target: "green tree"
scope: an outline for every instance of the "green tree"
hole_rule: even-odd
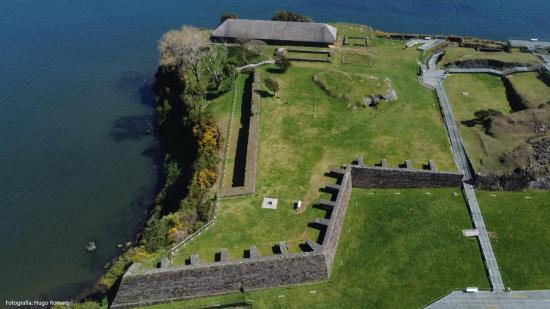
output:
[[[291,66],[292,65],[290,60],[284,55],[278,55],[275,61],[275,64],[282,70],[280,71],[286,72]]]
[[[311,22],[313,21],[311,17],[288,11],[278,11],[273,15],[272,20],[277,21],[281,21],[300,22]]]
[[[279,85],[277,81],[271,78],[267,78],[265,81],[265,84],[268,89],[275,95],[279,90]]]
[[[227,20],[230,19],[236,19],[239,17],[235,14],[231,13],[225,13],[221,15],[220,20],[220,24],[221,24]]]

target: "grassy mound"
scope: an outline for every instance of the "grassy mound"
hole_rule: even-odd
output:
[[[345,102],[350,106],[363,106],[364,98],[371,96],[380,96],[385,97],[391,88],[391,81],[386,78],[380,78],[372,75],[359,73],[351,73],[338,70],[330,69],[317,74],[313,78],[317,85],[330,96],[341,100]]]

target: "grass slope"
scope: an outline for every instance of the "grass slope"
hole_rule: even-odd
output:
[[[479,110],[488,109],[498,110],[504,114],[509,114],[511,111],[506,95],[506,91],[500,78],[492,75],[482,74],[458,74],[447,77],[445,81],[445,86],[452,106],[453,112],[457,122],[469,156],[476,171],[484,172],[491,171],[507,171],[511,168],[502,165],[498,158],[501,154],[510,152],[521,142],[513,139],[508,139],[500,140],[486,134],[484,129],[481,125],[469,126],[463,122],[475,119],[474,112]],[[463,95],[463,92],[468,92],[468,95]]]
[[[550,245],[550,224],[550,192],[538,191],[530,191],[518,193],[514,192],[500,192],[478,191],[478,197],[488,230],[496,235],[491,239],[502,274],[504,283],[516,290],[537,289],[550,289]]]
[[[191,308],[246,301],[251,301],[255,308],[418,308],[453,290],[471,286],[489,288],[476,240],[462,237],[461,230],[472,226],[462,196],[453,197],[451,193],[457,189],[363,190],[354,190],[347,213],[331,278],[328,282],[221,296],[154,306],[150,308]]]

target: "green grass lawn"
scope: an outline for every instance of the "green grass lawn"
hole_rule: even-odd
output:
[[[540,289],[550,289],[550,235],[550,192],[538,191],[516,192],[502,192],[478,191],[478,197],[488,230],[493,235],[492,242],[505,285],[515,290]]]
[[[484,128],[480,125],[468,126],[462,122],[475,119],[474,112],[485,109],[493,109],[501,112],[504,114],[509,114],[511,109],[506,96],[506,90],[500,78],[496,76],[485,74],[455,74],[445,79],[445,86],[452,106],[453,112],[457,122],[469,156],[476,171],[484,172],[493,171],[508,171],[511,167],[504,166],[497,158],[502,154],[512,151],[521,141],[513,139],[498,139],[486,134]],[[464,94],[466,91],[468,95]]]
[[[418,85],[416,78],[418,52],[405,50],[400,46],[380,39],[375,47],[369,47],[375,61],[372,66],[294,62],[288,72],[282,74],[270,67],[262,67],[262,79],[272,77],[279,82],[281,88],[276,98],[265,93],[261,101],[260,137],[258,151],[257,193],[252,196],[224,199],[216,225],[181,251],[176,259],[181,262],[194,252],[209,258],[221,248],[228,248],[232,256],[239,257],[243,250],[254,244],[260,245],[264,253],[279,240],[290,240],[290,250],[298,250],[297,245],[302,241],[315,236],[316,231],[307,227],[311,219],[320,216],[310,207],[324,195],[317,190],[334,181],[322,175],[332,167],[351,162],[360,155],[365,156],[367,163],[372,164],[386,157],[390,165],[395,166],[410,158],[418,169],[432,158],[442,170],[456,170],[438,108],[432,92]],[[390,103],[381,103],[378,107],[353,110],[344,103],[325,94],[313,81],[313,76],[328,69],[335,69],[354,74],[358,73],[388,77],[399,97],[398,101]],[[279,198],[279,210],[264,214],[260,208],[262,199],[267,196]],[[304,201],[305,211],[296,214],[291,208],[297,199]]]
[[[255,308],[418,308],[429,303],[453,290],[473,286],[489,288],[476,240],[462,237],[462,229],[472,228],[465,203],[461,195],[453,197],[451,192],[460,192],[456,189],[365,190],[357,189],[353,191],[334,263],[333,274],[328,282],[273,289],[206,298],[154,306],[151,308],[193,308],[250,300]]]
[[[456,47],[452,47],[447,49],[442,59],[438,64],[439,67],[443,67],[452,62],[459,62],[471,60],[492,59],[507,63],[517,63],[525,65],[531,65],[540,64],[540,60],[531,54],[518,52],[479,52],[472,48]]]

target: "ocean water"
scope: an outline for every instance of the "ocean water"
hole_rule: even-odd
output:
[[[18,299],[64,299],[88,292],[102,272],[104,266],[119,252],[115,245],[130,240],[138,230],[153,196],[157,181],[158,143],[148,131],[153,111],[150,87],[157,62],[156,42],[165,31],[187,24],[214,28],[222,12],[233,12],[244,18],[269,18],[275,10],[286,9],[303,13],[323,22],[343,21],[368,24],[382,30],[431,33],[449,33],[503,39],[511,37],[550,38],[550,1],[546,0],[299,0],[264,1],[258,0],[93,0],[1,0],[0,5],[0,168],[0,301]],[[84,252],[84,243],[94,240],[99,248],[93,253]]]

